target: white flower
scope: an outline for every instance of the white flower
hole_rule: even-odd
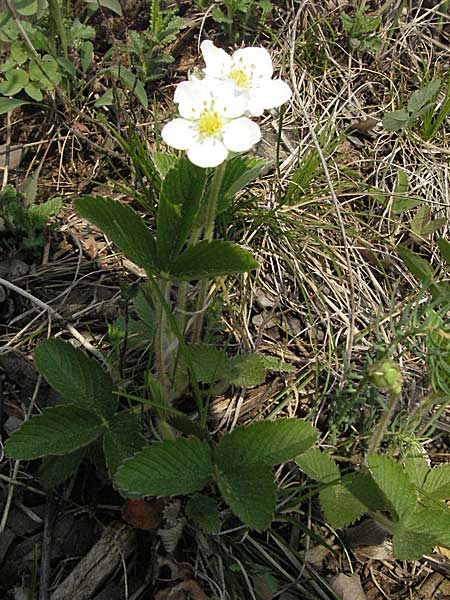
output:
[[[230,152],[243,152],[248,150],[261,139],[260,127],[248,118],[242,116],[246,109],[246,102],[244,97],[237,97],[231,82],[225,85],[218,85],[216,90],[201,80],[195,78],[189,81],[184,81],[177,86],[173,100],[178,104],[180,118],[176,118],[165,125],[161,133],[162,137],[167,144],[179,150],[187,150],[188,157],[192,163],[204,168],[217,166],[225,160]]]
[[[292,93],[287,83],[279,79],[272,79],[273,71],[272,60],[268,51],[261,47],[248,47],[235,51],[231,57],[223,50],[214,46],[211,41],[206,40],[201,43],[201,50],[207,67],[203,70],[206,75],[206,79],[212,86],[214,80],[227,81],[232,81],[235,86],[236,94],[245,98],[248,113],[253,116],[260,116],[267,109],[278,107],[289,99]]]

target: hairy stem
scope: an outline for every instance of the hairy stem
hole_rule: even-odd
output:
[[[159,302],[156,336],[155,341],[155,360],[164,404],[170,407],[170,391],[169,386],[170,382],[168,374],[167,355],[167,322],[166,307],[169,303],[170,287],[170,282],[165,280],[161,280],[158,286],[162,297],[164,299],[166,306],[163,303]],[[158,429],[163,439],[174,439],[174,434],[162,411],[157,411],[157,423]]]
[[[390,399],[387,409],[382,416],[371,438],[368,448],[367,455],[374,454],[378,449],[387,426],[392,417],[401,394],[391,392]]]
[[[207,207],[204,230],[204,239],[209,241],[213,238],[218,199],[226,167],[225,160],[216,170],[211,187],[211,191]],[[192,338],[192,343],[197,343],[200,341],[206,309],[206,302],[211,283],[207,278],[201,281],[198,294],[196,314]]]

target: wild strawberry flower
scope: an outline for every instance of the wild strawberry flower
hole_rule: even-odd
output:
[[[244,115],[247,105],[245,96],[236,95],[234,84],[230,82],[224,82],[219,86],[211,86],[204,80],[195,78],[178,84],[173,100],[178,104],[180,118],[176,118],[165,125],[161,133],[162,137],[167,144],[177,149],[187,151],[188,158],[193,163],[203,168],[219,166],[227,157],[230,152],[245,152],[260,140],[261,136],[259,126]]]
[[[249,47],[237,50],[230,56],[222,49],[218,48],[209,40],[204,40],[200,47],[207,67],[203,69],[206,76],[206,82],[213,86],[220,82],[234,82],[237,96],[243,97],[247,104],[247,112],[252,116],[261,116],[265,110],[280,106],[290,98],[292,93],[287,83],[279,79],[272,79],[273,71],[272,59],[268,51],[261,47]]]

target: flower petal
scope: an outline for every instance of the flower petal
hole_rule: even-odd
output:
[[[203,70],[207,76],[218,78],[226,78],[230,73],[232,59],[223,49],[215,47],[212,41],[208,40],[205,40],[201,43],[200,48],[205,62],[206,68]]]
[[[161,135],[166,144],[180,150],[187,150],[197,142],[198,138],[198,133],[194,124],[184,119],[176,118],[165,125],[161,131]]]
[[[271,109],[280,106],[288,100],[292,96],[292,91],[287,83],[279,79],[275,79],[273,80],[263,81],[256,87],[251,90],[250,94],[252,98],[256,96],[258,100],[265,109]]]
[[[235,152],[243,152],[248,150],[261,139],[261,134],[259,126],[256,123],[245,117],[241,117],[230,122],[223,129],[223,143],[228,150]]]
[[[228,152],[223,143],[219,140],[213,137],[207,137],[201,140],[200,140],[192,147],[188,150],[188,157],[191,162],[196,165],[205,168],[218,166],[227,158]]]
[[[204,81],[207,83],[214,99],[214,108],[222,117],[229,118],[234,118],[242,116],[247,109],[248,99],[248,95],[247,91],[240,91],[232,80],[221,81],[217,80],[211,80],[207,76]]]
[[[193,119],[198,118],[206,106],[210,106],[212,96],[208,86],[204,84],[201,80],[195,78],[191,80],[181,82],[176,88],[174,96],[174,100],[179,106],[179,112],[182,117],[188,119]]]
[[[233,63],[233,68],[239,68],[239,63],[252,74],[253,81],[263,78],[266,79],[271,79],[273,72],[272,60],[268,51],[261,47],[247,47],[234,52],[232,57]]]

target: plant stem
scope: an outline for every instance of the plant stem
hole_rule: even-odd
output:
[[[207,207],[204,230],[204,240],[210,241],[213,238],[218,199],[226,167],[225,160],[217,169],[214,175],[209,199]],[[205,314],[207,297],[211,282],[210,280],[204,278],[201,282],[198,294],[196,314],[192,338],[194,344],[199,342],[201,336]]]
[[[374,454],[378,450],[380,443],[385,431],[388,424],[391,419],[397,405],[400,395],[396,393],[391,393],[390,400],[386,410],[382,416],[379,422],[377,427],[372,436],[368,448],[367,455]]]
[[[155,342],[155,361],[161,387],[162,399],[165,405],[170,406],[170,395],[168,373],[168,369],[166,361],[167,341],[167,324],[166,307],[159,301],[159,307],[157,323],[157,328]],[[157,423],[158,429],[163,439],[174,439],[174,434],[164,415],[164,411],[157,411]],[[167,306],[170,292],[170,282],[162,279],[159,283],[159,290]]]

